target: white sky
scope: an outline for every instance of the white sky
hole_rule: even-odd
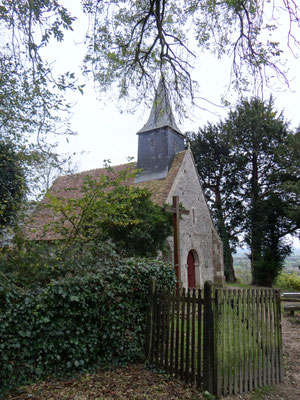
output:
[[[72,128],[78,133],[76,137],[70,137],[68,144],[65,138],[60,138],[58,150],[63,153],[77,153],[76,162],[80,171],[102,167],[104,159],[110,159],[113,165],[127,162],[128,155],[136,159],[137,153],[137,137],[136,132],[146,123],[151,109],[140,111],[134,115],[125,113],[121,114],[118,108],[118,102],[112,102],[99,97],[90,81],[84,91],[83,96],[78,92],[69,97],[70,101],[76,103],[73,109]],[[66,33],[63,43],[48,46],[45,51],[49,60],[54,62],[54,66],[59,72],[74,71],[80,76],[80,66],[85,53],[85,46],[83,41],[89,19],[81,12],[80,0],[62,0],[63,4],[71,11],[72,15],[79,17],[73,24],[74,31]],[[230,68],[231,64],[229,60],[218,60],[209,55],[204,55],[196,61],[196,69],[194,75],[200,86],[200,96],[220,105],[221,98],[229,81]],[[275,108],[280,111],[284,109],[284,115],[286,119],[291,121],[291,126],[294,128],[300,125],[300,58],[294,58],[289,52],[288,65],[290,70],[291,86],[292,90],[286,89],[280,92],[272,92],[275,100]],[[198,116],[190,120],[186,120],[178,124],[183,132],[190,130],[197,131],[198,127],[208,122],[216,122],[219,118],[213,113],[221,110],[207,103],[208,111],[194,109],[193,113]],[[226,117],[227,111],[221,109],[222,118]],[[236,94],[232,93],[227,97],[231,101]],[[295,241],[294,245],[300,248],[300,243]],[[265,92],[265,99],[269,96],[269,92]],[[281,39],[286,41],[286,35]],[[84,154],[78,156],[83,150]]]
[[[128,156],[137,157],[137,139],[136,132],[146,123],[151,109],[141,110],[134,115],[125,113],[121,114],[118,108],[118,101],[113,102],[103,99],[104,96],[96,92],[93,87],[93,83],[90,81],[84,91],[83,96],[78,92],[70,96],[70,100],[76,104],[73,109],[72,128],[79,134],[75,137],[69,137],[69,145],[64,138],[60,139],[59,151],[64,152],[75,153],[86,152],[81,156],[76,157],[80,171],[101,167],[104,159],[110,159],[113,165],[125,163]],[[74,32],[67,32],[63,42],[46,47],[47,56],[49,60],[54,62],[53,67],[61,72],[75,70],[80,78],[80,66],[85,53],[85,46],[83,41],[89,19],[81,12],[80,0],[63,0],[62,2],[78,19],[73,23]],[[200,86],[200,96],[220,105],[221,97],[225,92],[226,85],[229,81],[230,60],[218,60],[209,55],[204,55],[197,60],[194,75]],[[272,92],[275,99],[275,106],[277,110],[284,110],[285,117],[292,122],[293,127],[300,125],[300,60],[295,58],[290,55],[288,65],[290,69],[290,77],[294,78],[291,83],[292,91],[286,88],[284,92]],[[193,114],[198,117],[191,120],[186,120],[178,124],[183,132],[190,130],[197,131],[198,127],[209,121],[214,122],[220,119],[213,113],[220,112],[219,108],[214,107],[209,104],[202,103],[209,111],[193,109]],[[221,109],[222,118],[226,116],[227,111]],[[233,100],[236,94],[231,93],[228,99]],[[265,92],[266,99],[270,93]],[[97,99],[98,95],[103,98]]]

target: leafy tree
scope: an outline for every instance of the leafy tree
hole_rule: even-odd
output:
[[[18,155],[10,144],[0,140],[0,237],[3,232],[3,230],[13,223],[16,218],[17,212],[20,208],[24,195],[25,188],[24,179],[24,173],[19,161]]]
[[[57,134],[71,134],[68,120],[69,116],[70,106],[64,99],[65,90],[77,90],[74,74],[68,72],[63,75],[55,77],[51,68],[41,56],[41,51],[49,42],[51,38],[62,42],[64,30],[70,29],[73,20],[68,11],[55,0],[39,1],[30,1],[2,0],[0,7],[0,24],[1,32],[0,57],[0,136],[10,142],[18,155],[20,163],[23,167],[25,181],[30,185],[34,184],[32,177],[36,177],[35,170],[36,164],[44,159],[46,154],[55,154],[54,146],[47,144],[48,137]]]
[[[279,150],[279,153],[284,164],[284,169],[285,173],[283,181],[281,188],[288,197],[289,197],[287,214],[289,218],[295,222],[297,226],[300,226],[300,205],[299,201],[300,191],[300,179],[299,175],[300,167],[300,127],[298,127],[295,134],[288,134],[286,146],[282,146]]]
[[[275,34],[284,14],[290,22],[287,29],[288,45],[297,48],[299,41],[296,32],[299,27],[299,6],[296,1],[273,0],[272,5],[262,0],[224,0],[218,1],[208,0],[196,1],[192,0],[180,1],[157,0],[141,1],[126,0],[101,2],[93,0],[82,0],[84,11],[91,16],[92,22],[88,36],[89,44],[86,60],[87,71],[92,69],[96,81],[101,89],[105,90],[117,84],[121,98],[129,95],[132,100],[135,88],[135,96],[140,101],[149,95],[155,85],[155,76],[160,75],[166,76],[166,82],[178,106],[186,96],[193,101],[195,85],[191,77],[194,61],[198,55],[196,47],[203,53],[207,51],[215,54],[220,58],[228,54],[232,55],[232,71],[236,86],[247,88],[251,79],[257,89],[264,84],[269,84],[270,77],[275,75],[287,83],[286,71],[281,68],[280,62],[282,51]]]
[[[239,192],[241,180],[241,165],[243,161],[239,155],[234,150],[225,123],[221,123],[214,125],[210,124],[199,130],[197,134],[192,133],[188,134],[188,140],[191,145],[197,168],[209,206],[216,224],[217,229],[223,242],[224,262],[224,269],[226,280],[230,282],[235,282],[232,253],[238,243],[237,235],[240,231],[241,222],[243,218],[242,213],[242,204]]]
[[[285,168],[288,151],[287,142],[289,135],[288,125],[284,118],[282,113],[275,113],[273,100],[271,97],[268,102],[263,102],[258,99],[253,99],[249,101],[243,100],[239,103],[235,110],[231,112],[228,118],[228,128],[231,132],[234,142],[235,150],[247,160],[244,171],[246,179],[244,186],[245,221],[244,226],[245,240],[251,250],[251,263],[253,283],[271,285],[281,268],[280,264],[290,248],[289,244],[284,244],[284,237],[288,234],[294,234],[297,230],[297,224],[287,216],[288,209],[295,201],[283,190],[281,185],[291,176]],[[274,274],[266,272],[267,265],[273,264],[272,270]],[[270,260],[270,253],[274,255],[274,262]]]
[[[295,134],[289,133],[285,142],[277,148],[276,155],[280,161],[279,166],[280,170],[279,175],[279,182],[272,192],[267,197],[262,204],[264,215],[262,226],[263,235],[262,248],[262,259],[258,262],[258,266],[255,278],[257,282],[266,282],[269,287],[281,271],[283,267],[284,258],[290,254],[291,249],[290,245],[284,238],[289,234],[299,236],[300,220],[300,212],[299,201],[300,197],[299,184],[300,180],[299,173],[299,131]]]
[[[214,125],[209,125],[195,134],[189,135],[199,173],[220,234],[224,245],[225,266],[227,279],[232,279],[230,259],[232,251],[238,242],[243,240],[251,249],[252,282],[270,286],[282,268],[284,259],[291,249],[285,237],[289,234],[295,235],[299,226],[299,193],[298,189],[299,175],[296,162],[298,136],[289,132],[288,125],[283,116],[275,112],[272,97],[267,103],[256,98],[249,100],[241,100],[235,109],[231,111],[225,122]]]
[[[107,167],[106,173],[101,175],[96,180],[86,176],[82,188],[82,192],[78,198],[62,198],[49,193],[48,196],[49,202],[46,206],[57,216],[51,221],[47,228],[53,230],[59,239],[62,239],[63,253],[74,252],[74,243],[80,243],[80,247],[109,240],[115,244],[120,254],[127,256],[137,255],[142,256],[156,256],[159,250],[164,249],[166,239],[171,233],[171,218],[158,206],[151,202],[151,193],[144,189],[126,184],[131,179],[135,176],[136,172],[130,167],[116,173],[111,167]]]
[[[103,222],[102,227],[105,238],[112,240],[123,253],[127,256],[135,256],[152,257],[156,256],[159,250],[164,251],[166,238],[172,234],[170,214],[168,215],[157,205],[151,201],[151,193],[146,191],[139,192],[139,196],[134,199],[131,206],[128,210],[127,215],[136,223],[130,224],[112,225],[110,221]]]
[[[50,211],[51,220],[44,229],[55,233],[57,239],[50,242],[43,240],[29,240],[21,226],[18,228],[10,246],[0,248],[0,273],[19,286],[29,287],[38,285],[42,286],[50,281],[72,275],[79,275],[89,273],[97,273],[104,268],[110,268],[124,262],[124,257],[138,256],[155,257],[159,251],[164,251],[166,239],[172,232],[172,220],[170,214],[164,212],[162,208],[152,203],[150,193],[146,190],[133,186],[128,186],[128,180],[132,181],[136,171],[130,167],[118,173],[108,166],[106,172],[95,179],[87,176],[83,184],[80,194],[72,195],[77,189],[69,188],[66,197],[48,194],[48,203],[38,203],[44,213]],[[36,226],[27,221],[26,226]]]
[[[185,96],[194,98],[195,83],[190,77],[197,54],[196,47],[200,49],[201,53],[208,51],[220,57],[231,54],[233,66],[232,71],[237,86],[247,87],[250,76],[258,89],[264,83],[269,84],[270,76],[275,75],[287,83],[286,71],[281,67],[282,49],[276,37],[276,29],[281,26],[282,18],[286,16],[288,46],[293,50],[300,44],[297,35],[299,16],[299,6],[296,1],[274,0],[270,3],[263,0],[222,0],[218,2],[211,0],[196,1],[192,0],[177,1],[163,0],[136,1],[130,0],[108,1],[81,0],[84,12],[90,16],[90,27],[87,37],[89,44],[86,59],[86,72],[92,71],[101,89],[106,89],[117,86],[121,97],[129,95],[132,100],[134,88],[140,101],[152,90],[155,76],[164,73],[179,106]],[[27,65],[33,79],[32,83],[37,84],[45,78],[51,80],[51,71],[41,56],[41,50],[53,39],[59,42],[64,39],[64,31],[72,29],[74,18],[59,0],[33,1],[3,0],[0,9],[0,24],[9,45],[2,54],[6,60],[7,54],[15,59],[18,65]],[[65,90],[70,84],[66,75],[53,84],[57,87]],[[45,101],[46,110],[50,103]]]

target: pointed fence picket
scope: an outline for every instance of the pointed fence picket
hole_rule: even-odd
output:
[[[242,290],[214,289],[210,283],[206,283],[204,290],[196,289],[178,289],[171,292],[158,292],[152,282],[150,297],[150,309],[146,341],[146,357],[150,363],[166,371],[173,376],[202,390],[207,390],[219,397],[234,394],[241,394],[259,387],[278,383],[283,380],[280,291],[270,289],[256,289]]]

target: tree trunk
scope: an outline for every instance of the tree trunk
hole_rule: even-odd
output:
[[[261,218],[259,199],[259,190],[258,175],[257,154],[254,149],[252,157],[252,167],[251,190],[251,202],[250,213],[251,235],[250,239],[251,247],[251,266],[252,284],[256,285],[259,265],[261,258],[262,245]]]
[[[230,247],[229,236],[225,226],[223,213],[221,205],[221,199],[220,192],[216,189],[216,199],[215,203],[216,203],[218,223],[218,229],[221,239],[223,243],[224,265],[224,271],[225,277],[227,282],[234,283],[236,282],[235,271],[234,273],[232,252]]]

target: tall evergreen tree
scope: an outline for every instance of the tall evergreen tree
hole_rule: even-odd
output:
[[[274,279],[282,267],[282,261],[290,249],[290,245],[284,243],[285,236],[289,233],[294,233],[297,229],[295,222],[287,216],[287,205],[291,200],[281,186],[290,175],[286,168],[286,158],[288,154],[287,142],[289,135],[288,124],[285,120],[282,113],[277,113],[274,109],[274,103],[272,97],[266,103],[254,97],[251,101],[243,100],[239,103],[235,110],[230,113],[226,123],[232,138],[235,151],[246,159],[244,174],[243,200],[245,213],[243,228],[245,242],[249,245],[251,252],[252,283],[257,284],[271,285]]]
[[[192,133],[188,135],[188,140],[191,145],[199,175],[202,183],[205,194],[219,233],[223,243],[225,277],[228,282],[235,282],[232,253],[238,243],[238,237],[242,220],[242,205],[241,196],[239,192],[241,181],[243,177],[241,175],[243,160],[234,150],[228,130],[225,124],[221,123],[215,125],[209,124],[203,128],[199,129],[197,135]]]
[[[235,110],[231,111],[225,122],[208,126],[189,136],[200,176],[224,246],[225,277],[230,281],[234,280],[231,253],[239,241],[247,244],[250,248],[252,283],[270,286],[282,267],[284,258],[290,251],[291,245],[286,238],[288,234],[295,235],[299,226],[299,173],[297,167],[297,152],[299,152],[299,132],[295,135],[289,132],[288,124],[281,113],[276,113],[272,97],[266,103],[256,98],[249,100],[241,100]]]

